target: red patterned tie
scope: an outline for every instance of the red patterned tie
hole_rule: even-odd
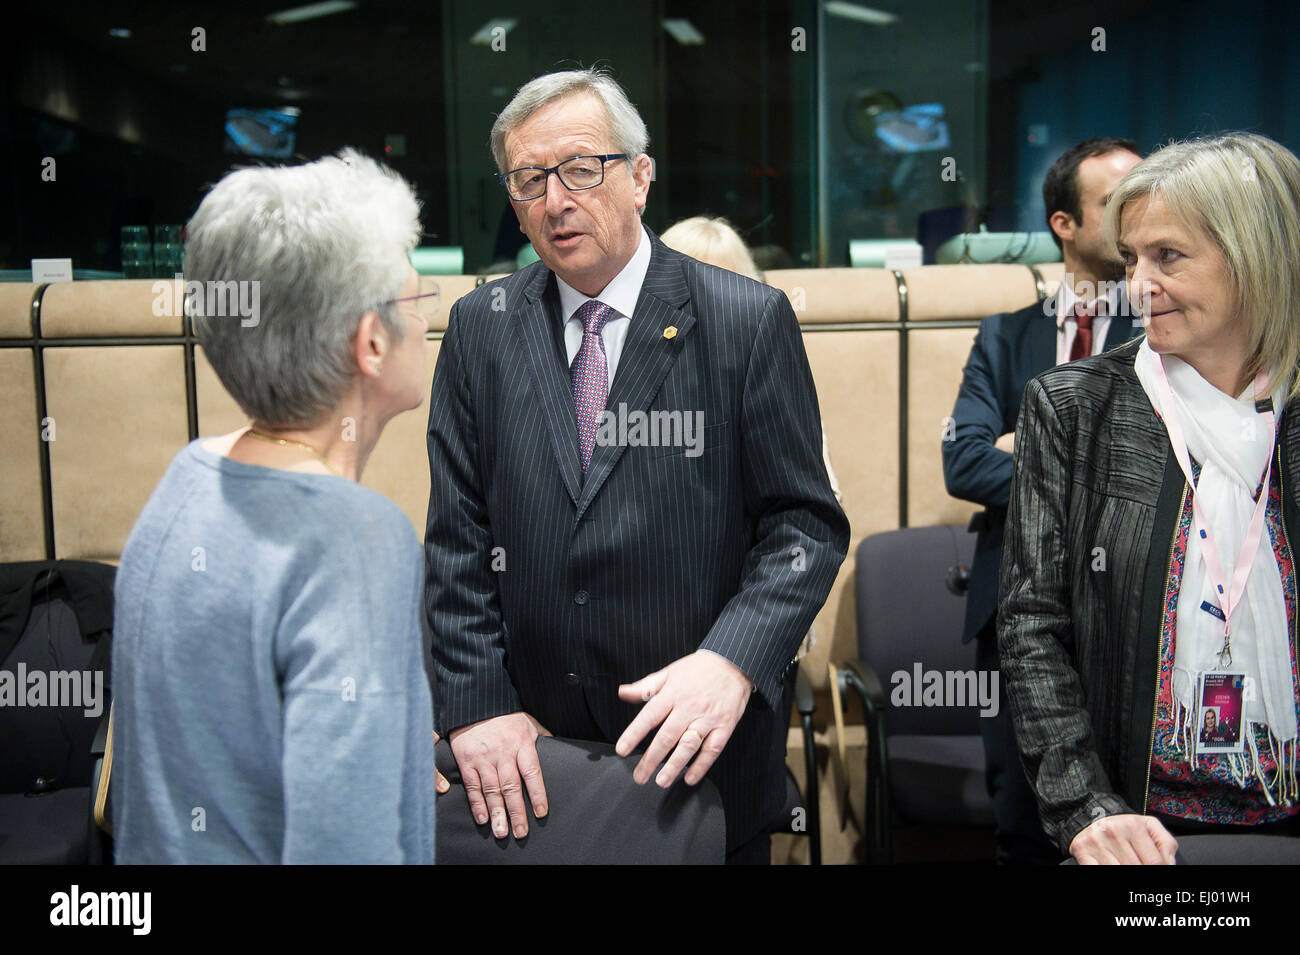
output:
[[[583,323],[583,339],[571,366],[571,377],[583,474],[585,476],[591,458],[602,413],[605,409],[609,387],[606,356],[601,332],[607,320],[616,314],[613,309],[596,300],[589,300],[574,313]]]
[[[1069,361],[1091,356],[1093,341],[1093,320],[1096,314],[1096,305],[1091,308],[1080,303],[1075,303],[1074,312],[1077,323],[1077,330],[1070,352]]]

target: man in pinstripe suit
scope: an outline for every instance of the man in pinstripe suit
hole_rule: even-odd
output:
[[[634,774],[637,783],[713,780],[724,799],[729,861],[767,861],[767,834],[784,802],[784,746],[793,658],[846,553],[849,528],[825,477],[815,390],[794,315],[783,293],[668,250],[640,222],[652,175],[645,126],[615,81],[591,70],[541,76],[522,87],[492,128],[492,150],[512,205],[542,261],[469,294],[453,307],[435,371],[428,436],[432,484],[426,539],[426,602],[433,637],[440,729],[449,736],[475,820],[501,838],[528,834],[527,801],[538,818],[548,813],[547,795],[534,744],[540,734],[614,742],[623,757],[647,742]],[[663,423],[674,415],[703,427],[648,433],[638,415]]]

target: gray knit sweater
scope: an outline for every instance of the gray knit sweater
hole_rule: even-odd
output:
[[[206,450],[196,440],[176,456],[129,536],[116,581],[112,677],[115,715],[112,799],[117,861],[124,863],[429,863],[433,862],[434,792],[431,698],[422,658],[418,603],[423,580],[422,553],[407,517],[385,497],[340,477],[285,472],[236,462]]]

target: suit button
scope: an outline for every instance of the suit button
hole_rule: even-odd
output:
[[[580,681],[579,676],[575,673],[571,672],[566,674],[565,681],[570,685],[578,685]]]
[[[574,602],[580,606],[588,603],[589,596],[586,590],[579,590],[574,597]]]

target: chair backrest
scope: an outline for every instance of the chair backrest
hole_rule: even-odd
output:
[[[886,531],[864,539],[857,550],[856,577],[859,657],[869,663],[881,680],[887,702],[886,730],[888,734],[979,734],[980,698],[997,700],[997,687],[991,675],[975,672],[974,645],[961,643],[966,598],[951,591],[946,581],[956,566],[971,566],[975,536],[958,524]]]
[[[495,840],[485,826],[478,826],[470,813],[458,767],[446,740],[436,745],[437,764],[453,787],[437,799],[436,863],[443,864],[597,864],[648,864],[652,865],[721,864],[725,859],[725,822],[720,795],[709,778],[694,786],[676,785],[667,790],[651,785],[637,785],[632,775],[637,761],[618,757],[612,744],[541,736],[535,744],[551,810],[544,822],[531,821],[528,837]]]

